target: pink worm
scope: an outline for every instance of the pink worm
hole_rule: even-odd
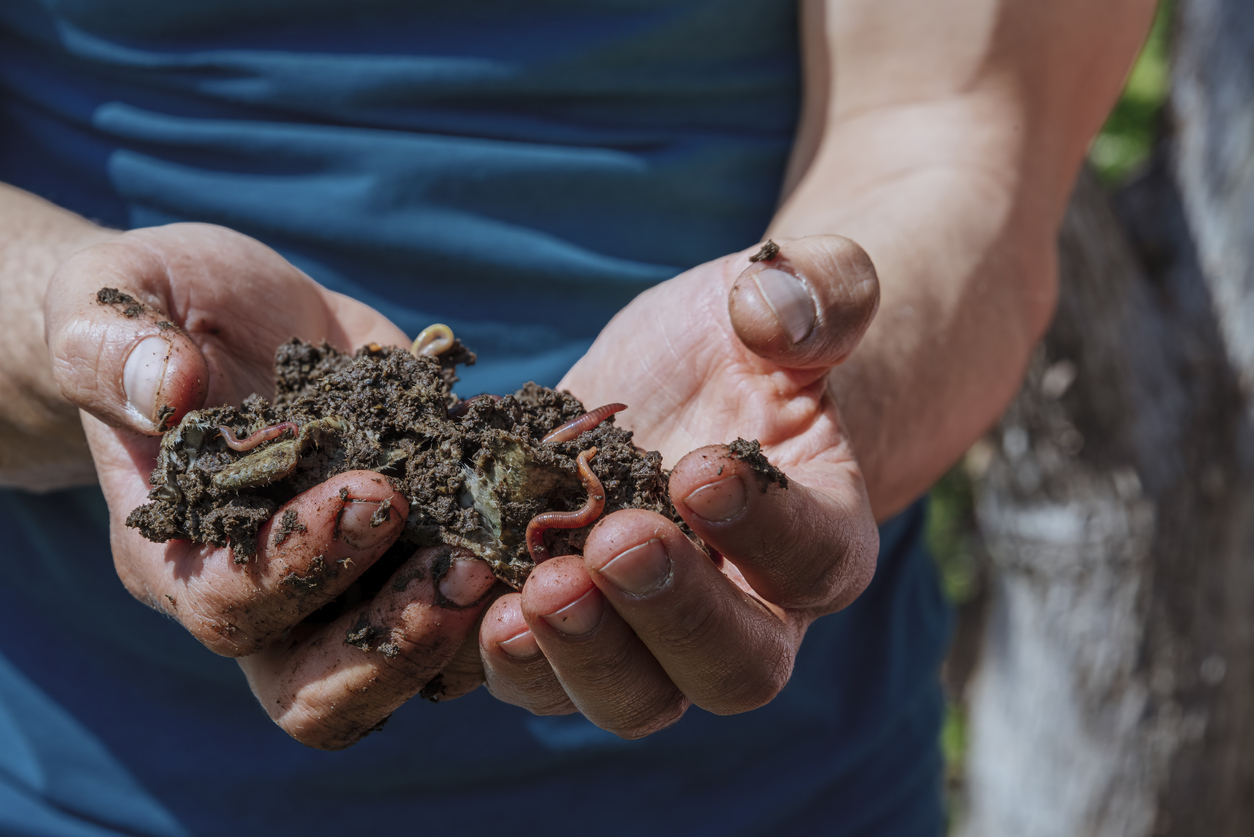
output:
[[[295,436],[298,432],[298,425],[294,422],[288,421],[258,430],[249,436],[243,439],[238,438],[228,426],[223,425],[217,426],[227,446],[236,451],[244,452],[252,449],[264,442],[278,437],[289,430]]]
[[[594,428],[614,414],[627,408],[627,404],[613,403],[595,409],[580,416],[553,430],[543,437],[542,442],[564,442],[576,439],[581,433]]]
[[[604,491],[601,483],[590,467],[589,461],[597,452],[597,448],[593,447],[580,453],[577,458],[577,466],[580,478],[589,496],[584,506],[577,510],[568,512],[544,512],[534,517],[529,523],[526,530],[526,541],[529,553],[536,565],[550,557],[544,542],[544,532],[549,528],[564,529],[576,529],[589,525],[599,517],[604,509],[605,499]]]

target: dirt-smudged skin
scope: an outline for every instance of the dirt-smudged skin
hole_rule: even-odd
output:
[[[607,421],[564,442],[541,442],[545,434],[585,413],[584,406],[571,395],[530,384],[500,399],[480,398],[449,414],[458,399],[452,392],[455,365],[474,362],[474,355],[458,342],[438,357],[415,357],[403,349],[368,346],[351,355],[293,340],[279,349],[276,360],[276,397],[273,403],[254,395],[239,407],[220,407],[192,412],[164,437],[148,503],[133,511],[127,522],[153,541],[183,538],[232,548],[237,561],[248,561],[256,552],[258,530],[286,500],[336,474],[359,469],[379,471],[411,501],[409,519],[399,543],[362,577],[357,595],[370,596],[417,547],[447,544],[468,549],[487,560],[500,579],[519,588],[533,565],[524,540],[528,522],[540,512],[577,510],[588,498],[576,470],[576,455],[594,445],[598,451],[593,467],[605,490],[605,513],[629,507],[649,508],[676,520],[659,454],[635,449],[630,433]],[[239,439],[288,421],[297,425],[296,436],[285,432],[242,453],[229,449],[217,426],[227,426]],[[580,551],[591,526],[549,533],[550,553],[557,555]]]

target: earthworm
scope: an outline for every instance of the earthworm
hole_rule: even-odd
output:
[[[612,403],[583,414],[576,418],[551,431],[543,437],[542,442],[564,442],[576,439],[581,433],[594,428],[609,417],[622,410],[626,409],[627,405],[619,403]]]
[[[422,330],[415,339],[410,350],[412,354],[419,357],[424,356],[435,357],[450,349],[454,342],[454,335],[450,327],[441,323],[436,323]]]
[[[490,399],[494,401],[499,401],[501,396],[485,393],[460,402],[448,410],[448,416],[451,418],[459,418],[465,415],[469,410],[472,404],[483,399]]]
[[[264,442],[278,437],[289,430],[295,436],[298,432],[298,425],[294,422],[288,421],[261,429],[243,439],[238,438],[228,426],[224,425],[216,426],[228,447],[239,452],[249,451]]]
[[[583,507],[574,511],[566,512],[551,511],[542,513],[531,519],[526,530],[526,541],[529,553],[536,565],[549,557],[544,541],[544,532],[549,528],[564,529],[577,529],[588,525],[597,519],[604,509],[605,497],[601,482],[593,472],[588,461],[597,454],[597,448],[593,447],[580,453],[577,458],[577,465],[580,478],[589,496]]]

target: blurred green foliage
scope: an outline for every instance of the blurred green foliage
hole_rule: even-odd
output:
[[[969,602],[978,591],[979,569],[977,550],[978,534],[974,512],[973,485],[966,469],[959,465],[950,470],[932,489],[925,535],[926,542],[938,564],[943,588],[951,600],[958,605]]]
[[[1162,109],[1169,87],[1170,74],[1169,37],[1174,3],[1169,0],[1160,3],[1151,33],[1130,74],[1122,96],[1090,150],[1090,161],[1107,186],[1121,183],[1148,159],[1152,149]]]

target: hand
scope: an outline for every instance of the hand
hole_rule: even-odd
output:
[[[671,521],[642,510],[624,510],[603,518],[587,539],[584,556],[557,557],[538,565],[521,592],[500,598],[489,609],[479,636],[488,687],[497,697],[543,715],[580,711],[594,723],[627,738],[644,736],[675,722],[691,703],[722,715],[746,711],[769,702],[786,684],[806,628],[816,617],[845,607],[868,585],[874,571],[879,539],[863,480],[827,385],[827,373],[853,350],[875,314],[879,286],[871,261],[855,243],[839,237],[812,237],[786,243],[777,259],[750,264],[752,250],[703,265],[641,295],[611,322],[561,385],[590,405],[622,400],[631,408],[618,416],[642,447],[659,450],[674,467],[670,480],[672,499],[684,519],[717,555],[707,558]],[[788,486],[766,480],[722,444],[738,436],[759,441],[770,462],[788,474]]]
[[[207,404],[238,403],[252,392],[271,393],[274,349],[292,336],[349,349],[368,343],[408,345],[405,335],[376,311],[321,287],[259,242],[222,228],[192,223],[128,232],[75,254],[55,274],[46,296],[47,337],[55,375],[64,395],[80,408],[99,478],[110,507],[112,548],[117,572],[132,595],[175,618],[214,652],[237,657],[263,707],[282,728],[307,745],[332,749],[352,744],[441,673],[478,620],[482,596],[496,582],[482,561],[455,561],[441,578],[432,571],[440,550],[420,550],[397,572],[412,578],[401,592],[388,583],[381,594],[327,625],[309,626],[301,620],[338,596],[394,543],[406,519],[408,502],[375,472],[344,472],[291,500],[260,531],[257,558],[237,566],[228,549],[182,541],[153,544],[123,524],[128,512],[145,502],[159,444],[158,422],[170,427],[189,411]],[[362,615],[391,632],[397,655],[365,654],[345,642],[345,635]],[[272,527],[291,509],[305,527],[280,540],[271,537]],[[446,698],[468,691],[480,682],[472,676],[444,682]],[[117,288],[135,301],[107,302],[96,297],[102,287]],[[394,510],[382,525],[371,525],[372,514],[388,500]],[[284,585],[292,574],[320,579],[318,585]],[[437,605],[436,587],[453,606]],[[336,567],[338,572],[319,575],[319,567]]]

